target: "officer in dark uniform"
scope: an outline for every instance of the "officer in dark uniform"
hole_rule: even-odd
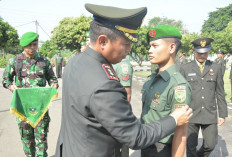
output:
[[[225,98],[224,85],[221,68],[219,64],[207,60],[208,55],[211,49],[211,43],[214,40],[210,38],[200,38],[191,42],[194,47],[195,60],[191,61],[180,68],[180,71],[184,77],[188,80],[192,88],[192,99],[190,107],[193,109],[193,118],[190,119],[188,127],[187,152],[187,157],[196,157],[198,156],[203,157],[207,157],[212,152],[214,148],[217,143],[218,135],[218,130],[217,125],[221,125],[225,122],[225,118],[228,115],[227,110],[227,104]],[[198,142],[198,134],[201,127],[203,138],[203,144],[200,149],[201,150],[196,150]],[[218,107],[219,118],[218,119],[217,112]]]
[[[141,25],[148,8],[143,7],[136,9],[124,9],[107,6],[103,6],[91,4],[85,4],[86,9],[93,14],[93,20],[90,27],[90,35],[91,41],[85,52],[74,57],[66,66],[63,77],[62,117],[62,122],[56,152],[56,157],[74,157],[78,156],[83,157],[121,157],[120,147],[124,144],[134,149],[140,149],[150,145],[175,131],[176,126],[175,117],[177,118],[177,126],[186,124],[191,115],[191,111],[188,107],[173,112],[172,115],[153,123],[142,125],[132,112],[131,106],[127,100],[127,95],[125,90],[121,84],[113,69],[111,64],[115,64],[121,61],[131,50],[130,42],[138,42],[137,30]]]
[[[215,61],[217,63],[221,65],[222,74],[224,77],[224,75],[226,68],[226,60],[225,62],[224,58],[226,54],[222,51],[219,49],[219,51],[217,53],[217,57]]]

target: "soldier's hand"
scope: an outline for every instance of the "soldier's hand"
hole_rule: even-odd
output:
[[[184,107],[177,109],[175,109],[175,111],[171,113],[171,116],[175,117],[177,121],[177,126],[179,126],[187,124],[189,120],[192,116],[193,115],[192,110],[188,105],[185,105]]]
[[[57,83],[53,83],[51,86],[51,87],[55,87],[57,90],[59,86]]]
[[[219,127],[220,126],[224,123],[225,123],[225,118],[220,118],[219,116],[218,123]]]
[[[13,94],[14,89],[18,89],[19,88],[15,85],[11,85],[10,84],[9,89]]]

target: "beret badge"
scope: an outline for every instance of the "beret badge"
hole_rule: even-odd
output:
[[[149,32],[150,37],[155,37],[156,35],[156,31],[153,29],[152,28]]]
[[[206,45],[206,40],[202,40],[200,43],[201,47],[205,47]]]

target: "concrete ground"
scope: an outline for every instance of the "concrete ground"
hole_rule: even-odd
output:
[[[12,94],[9,90],[3,88],[1,83],[0,85],[0,157],[24,157],[21,140],[20,139],[18,128],[15,118],[15,116],[11,115],[9,111]],[[49,131],[48,136],[48,156],[54,156],[55,152],[56,144],[59,132],[61,120],[61,110],[62,100],[61,102],[62,95],[61,90],[62,92],[62,79],[59,79],[60,88],[58,90],[59,95],[57,99],[54,100],[51,106],[49,111],[51,119]],[[224,125],[219,127],[218,144],[213,152],[210,157],[232,157],[232,110],[229,110],[229,116],[226,121]],[[141,113],[141,89],[145,79],[138,77],[133,77],[132,95],[132,99],[131,101],[133,113],[139,118]],[[140,157],[140,151],[138,150],[134,151],[130,149],[130,157]],[[202,138],[200,135],[199,140],[199,147],[202,142]],[[4,69],[0,69],[0,75],[1,77]],[[0,76],[0,80],[2,83],[2,79]]]

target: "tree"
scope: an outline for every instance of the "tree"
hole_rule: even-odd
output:
[[[132,42],[132,49],[130,55],[134,61],[135,60],[141,67],[142,62],[147,59],[149,47],[149,44],[147,43],[147,39],[146,35],[148,28],[147,26],[144,26],[139,29],[138,34],[139,39],[137,44],[133,44]]]
[[[149,22],[148,26],[151,27],[155,27],[159,25],[170,25],[174,26],[178,28],[182,34],[188,34],[188,31],[184,26],[183,22],[180,20],[177,21],[173,19],[169,19],[165,17],[161,18],[159,17],[156,17],[152,18]]]
[[[202,30],[200,30],[204,33],[206,32],[210,33],[213,32],[217,32],[221,31],[226,28],[229,22],[232,21],[232,4],[229,5],[229,6],[222,8],[216,8],[219,10],[214,11],[209,13],[209,18],[206,20],[205,21],[202,27]]]
[[[0,19],[0,31],[1,29],[0,34],[0,50],[2,50],[4,56],[4,54],[6,50],[10,50],[13,48],[11,47],[16,47],[19,43],[19,39],[17,38],[19,38],[16,30],[6,22],[4,22],[4,21]],[[14,50],[13,52],[15,52]]]
[[[60,21],[60,22],[59,26],[55,27],[52,32],[51,42],[53,42],[56,46],[56,48],[60,50],[63,49],[70,49],[71,51],[75,49],[80,49],[81,45],[80,46],[81,41],[85,40],[85,33],[89,30],[90,26],[90,22],[93,20],[89,17],[85,17],[84,15],[81,16],[76,18],[72,17],[67,17]]]
[[[54,46],[51,42],[51,41],[48,40],[44,42],[39,50],[39,51],[44,57],[48,57],[51,58],[56,52],[55,44]]]
[[[191,41],[195,40],[195,39],[199,38],[199,35],[196,33],[191,33],[193,34],[183,35],[181,41],[182,45],[179,51],[179,52],[183,52],[187,55],[189,55],[193,54],[193,44],[192,46]]]

